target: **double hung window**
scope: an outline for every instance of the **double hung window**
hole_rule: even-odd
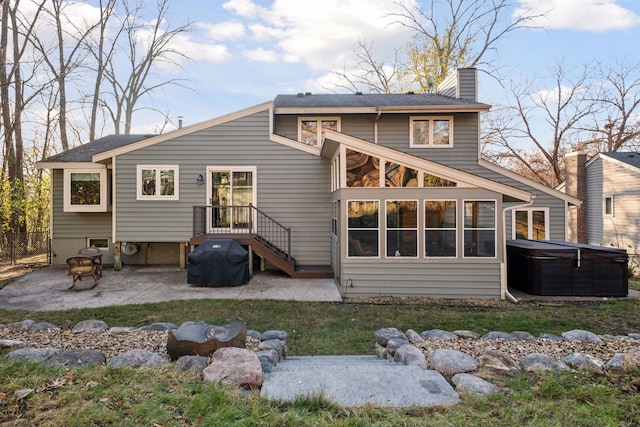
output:
[[[348,201],[348,257],[379,257],[379,201]]]
[[[407,201],[386,201],[386,242],[387,246],[386,257],[417,257],[418,253],[417,244],[418,246],[418,200],[409,200]]]
[[[425,257],[457,257],[457,232],[456,225],[457,209],[455,200],[426,200],[424,208],[425,216]]]
[[[464,201],[464,257],[496,257],[496,202],[491,200],[485,201],[470,201]]]

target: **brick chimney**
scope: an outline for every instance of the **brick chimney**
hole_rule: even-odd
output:
[[[565,193],[577,198],[583,202],[579,208],[574,208],[570,209],[567,215],[567,240],[572,242],[583,243],[587,243],[587,220],[585,198],[586,200],[586,167],[587,155],[586,151],[577,151],[565,155]]]

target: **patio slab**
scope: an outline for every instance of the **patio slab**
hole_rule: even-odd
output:
[[[248,284],[234,287],[195,287],[187,284],[187,272],[170,266],[124,266],[121,271],[115,271],[109,267],[105,266],[102,279],[95,288],[89,289],[93,284],[92,278],[87,276],[76,284],[77,291],[67,291],[73,280],[67,274],[67,266],[53,265],[26,274],[11,280],[0,292],[0,308],[4,309],[46,311],[161,302],[175,300],[202,299],[265,299],[307,301],[342,301],[338,288],[333,279],[293,279],[276,272],[262,272],[255,274]]]

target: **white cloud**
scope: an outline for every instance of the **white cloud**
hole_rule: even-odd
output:
[[[259,62],[263,62],[274,63],[278,62],[279,56],[277,52],[273,50],[270,50],[262,48],[251,50],[246,50],[244,53],[245,56],[251,60]]]
[[[197,24],[197,26],[203,29],[212,40],[232,40],[244,37],[246,32],[244,24],[237,21],[228,21],[216,24]]]
[[[532,24],[549,29],[556,29],[565,28],[599,32],[624,29],[640,25],[640,16],[631,10],[625,8],[619,4],[619,0],[519,0],[520,6],[515,12],[515,16],[530,15],[540,15],[545,14],[545,16],[536,19]]]
[[[247,20],[248,33],[246,42],[268,51],[277,49],[279,58],[283,58],[288,62],[304,62],[314,69],[323,70],[342,68],[346,59],[351,58],[351,54],[357,42],[363,40],[371,41],[383,51],[394,45],[406,42],[406,29],[395,22],[397,18],[388,15],[393,9],[398,10],[398,4],[385,0],[326,0],[322,1],[274,0],[265,8],[250,0],[230,0],[223,4],[223,8]],[[408,4],[415,4],[415,0],[403,0]],[[243,50],[255,50],[244,45]]]

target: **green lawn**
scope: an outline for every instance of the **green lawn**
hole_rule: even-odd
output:
[[[582,373],[543,375],[524,374],[513,377],[496,377],[495,382],[506,390],[504,396],[487,399],[463,399],[463,403],[454,407],[398,409],[380,408],[344,409],[316,397],[292,403],[269,402],[254,395],[243,395],[236,390],[203,383],[199,378],[167,368],[158,375],[156,370],[138,370],[101,367],[72,371],[10,361],[1,358],[0,366],[0,425],[6,421],[11,425],[161,425],[166,426],[201,425],[318,425],[322,426],[417,425],[566,426],[637,425],[640,421],[640,372],[594,376]],[[201,300],[53,312],[0,311],[0,324],[32,318],[71,328],[78,321],[93,318],[102,319],[112,326],[138,326],[158,321],[181,323],[188,320],[201,320],[218,325],[230,323],[236,317],[242,317],[252,330],[282,329],[289,332],[289,353],[293,355],[374,354],[373,331],[382,327],[422,330],[437,328],[448,330],[467,329],[482,333],[492,330],[560,333],[575,328],[586,329],[598,333],[623,334],[640,331],[640,300],[555,304],[551,305],[494,303],[442,300],[391,300],[378,303],[311,303],[276,301],[235,301]],[[14,398],[14,392],[21,389],[34,389],[26,398]]]

